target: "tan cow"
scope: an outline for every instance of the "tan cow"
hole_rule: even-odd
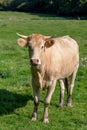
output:
[[[44,123],[48,123],[49,122],[48,115],[48,107],[50,103],[51,98],[54,91],[55,89],[57,79],[58,80],[60,84],[60,101],[59,106],[63,106],[64,104],[64,90],[66,86],[68,94],[67,106],[71,106],[72,104],[72,93],[74,85],[74,83],[76,75],[79,65],[79,51],[78,46],[76,41],[68,36],[65,36],[57,38],[53,38],[39,34],[34,34],[27,36],[22,35],[18,34],[20,38],[18,40],[18,44],[23,47],[28,47],[29,49],[30,62],[31,66],[32,78],[32,85],[34,97],[34,109],[32,117],[33,122],[34,121],[38,118],[37,117],[38,106],[40,98],[39,94],[40,90],[46,88],[47,89],[47,93],[45,98],[43,120]],[[68,77],[70,77],[70,83],[68,86]]]

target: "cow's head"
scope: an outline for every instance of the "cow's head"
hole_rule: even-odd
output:
[[[41,63],[41,57],[40,59],[41,55],[46,51],[44,50],[50,47],[54,44],[54,40],[50,37],[52,36],[46,36],[39,34],[34,34],[27,36],[21,35],[17,33],[18,36],[20,37],[17,42],[18,42],[19,45],[23,47],[28,47],[29,49],[30,61],[31,65],[40,65]]]

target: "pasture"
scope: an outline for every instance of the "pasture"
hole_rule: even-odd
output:
[[[80,20],[68,18],[63,18],[46,15],[36,14],[21,13],[15,12],[0,12],[0,130],[55,130],[87,130],[87,20]],[[16,34],[18,32],[25,35],[26,35],[34,33],[40,33],[46,35],[51,35],[55,37],[58,36],[69,35],[77,41],[79,45],[80,49],[80,65],[78,73],[76,78],[75,85],[73,93],[73,107],[71,108],[67,108],[66,106],[63,108],[59,108],[57,107],[59,100],[59,84],[57,83],[55,91],[52,97],[51,103],[49,109],[49,115],[50,123],[48,124],[43,124],[42,121],[43,106],[44,104],[43,102],[45,94],[45,91],[41,91],[41,98],[39,106],[38,116],[38,120],[36,122],[32,122],[31,119],[32,112],[33,106],[33,100],[31,84],[31,75],[29,61],[27,48],[22,48],[17,45],[17,41],[18,37]],[[66,100],[66,92],[65,94],[65,102]]]

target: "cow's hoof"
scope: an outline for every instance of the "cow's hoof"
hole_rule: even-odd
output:
[[[38,119],[34,117],[33,116],[31,120],[34,121],[36,121]]]
[[[46,123],[44,124],[49,123],[48,117],[47,119],[46,117],[43,121],[43,123]]]
[[[67,107],[72,107],[74,106],[70,103],[67,103]]]
[[[63,103],[59,103],[58,107],[63,107],[65,105]]]

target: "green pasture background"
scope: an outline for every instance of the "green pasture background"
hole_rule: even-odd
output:
[[[76,20],[72,18],[55,17],[50,15],[38,14],[21,13],[15,12],[0,12],[0,130],[87,130],[87,20]],[[22,48],[18,46],[17,41],[18,37],[16,34],[17,32],[22,34],[27,35],[34,33],[40,33],[46,35],[50,35],[56,37],[62,36],[65,35],[69,35],[77,41],[79,45],[80,51],[80,65],[78,73],[76,78],[75,87],[73,93],[73,107],[71,108],[67,108],[66,106],[63,108],[59,108],[57,107],[59,100],[59,87],[58,82],[56,88],[56,89],[52,97],[51,103],[49,109],[49,115],[50,123],[48,124],[43,124],[42,121],[42,115],[43,111],[44,99],[46,92],[44,91],[41,92],[41,97],[38,114],[38,119],[36,122],[32,122],[31,119],[32,112],[33,108],[33,100],[31,84],[31,75],[29,61],[27,48]],[[66,102],[66,92],[65,94],[65,104]]]

